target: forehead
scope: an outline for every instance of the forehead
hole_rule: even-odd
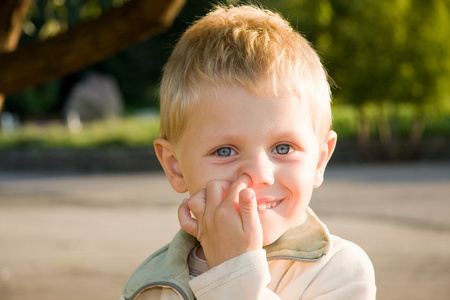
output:
[[[208,138],[217,136],[219,132],[224,133],[238,135],[249,135],[253,134],[260,135],[264,134],[269,135],[283,130],[288,131],[310,129],[312,130],[312,122],[307,106],[294,95],[286,93],[279,93],[278,95],[262,96],[256,95],[241,85],[225,84],[215,88],[205,88],[201,94],[197,106],[191,113],[185,129],[187,135],[191,134],[204,135]]]
[[[303,105],[306,103],[301,103],[300,96],[294,86],[291,86],[280,80],[277,82],[269,78],[265,78],[254,83],[244,85],[238,82],[230,82],[224,81],[220,84],[214,83],[209,84],[204,82],[198,85],[197,92],[195,96],[197,100],[195,105],[198,107],[193,111],[198,111],[205,106],[212,110],[220,104],[227,105],[225,104],[234,100],[233,105],[237,106],[242,105],[247,105],[244,99],[258,99],[258,101],[254,103],[257,106],[262,106],[271,104],[274,106],[280,106],[280,107],[292,104],[299,104]]]

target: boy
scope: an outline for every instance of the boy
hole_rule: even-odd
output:
[[[183,201],[179,208],[178,217],[182,228],[171,243],[148,258],[131,276],[124,290],[123,299],[321,299],[375,299],[374,271],[370,260],[358,246],[330,234],[308,206],[313,189],[321,185],[326,165],[334,149],[337,137],[331,129],[330,92],[326,74],[317,55],[305,39],[277,14],[251,6],[217,6],[214,10],[191,26],[182,36],[164,70],[161,88],[161,138],[155,139],[154,146],[159,160],[172,187],[179,193],[189,192],[190,198]]]

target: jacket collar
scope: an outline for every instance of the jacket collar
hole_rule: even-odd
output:
[[[132,274],[123,291],[125,299],[132,299],[146,289],[153,286],[162,286],[171,287],[181,294],[184,299],[194,299],[194,296],[188,285],[189,279],[189,269],[187,263],[187,259],[190,252],[198,243],[196,238],[181,230],[176,235],[172,242],[153,254],[139,266],[137,270]],[[263,248],[266,250],[268,260],[283,259],[288,259],[309,262],[318,260],[329,251],[331,245],[329,232],[325,225],[321,222],[309,207],[306,211],[306,218],[301,224],[286,231],[278,240]]]
[[[266,250],[268,260],[277,259],[289,259],[303,261],[314,261],[319,259],[328,252],[331,246],[330,235],[326,226],[320,221],[310,207],[306,211],[306,218],[301,224],[288,230],[277,240],[264,248]]]
[[[188,285],[189,279],[189,269],[187,263],[187,258],[191,249],[198,244],[196,238],[180,230],[175,236],[172,242],[159,250],[146,259],[135,271],[128,280],[123,291],[124,298],[128,300],[134,299],[138,295],[145,290],[151,287],[170,287],[174,289],[181,295],[183,299],[196,299]]]

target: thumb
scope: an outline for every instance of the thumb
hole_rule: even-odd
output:
[[[252,189],[247,188],[240,191],[239,196],[239,206],[242,222],[244,232],[255,233],[260,231],[262,232],[261,226],[258,213],[257,207],[257,203],[255,193]]]

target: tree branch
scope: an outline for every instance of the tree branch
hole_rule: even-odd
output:
[[[41,84],[49,80],[72,73],[87,66],[103,60],[114,54],[155,34],[165,30],[171,26],[173,21],[183,6],[186,0],[161,0],[157,1],[139,0],[132,0],[118,8],[107,11],[101,17],[75,25],[65,32],[47,40],[34,42],[20,47],[15,52],[0,54],[0,93],[10,94],[35,85]]]

